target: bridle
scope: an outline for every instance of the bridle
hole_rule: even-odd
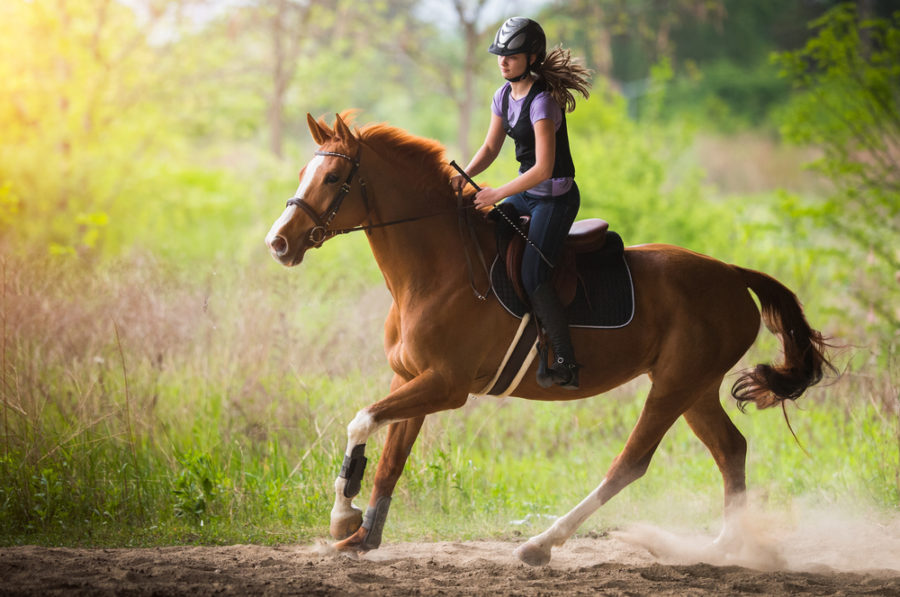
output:
[[[295,206],[300,208],[311,218],[315,225],[310,231],[307,238],[314,248],[319,248],[327,240],[335,236],[356,231],[366,231],[367,233],[371,230],[448,214],[453,212],[442,211],[423,215],[402,218],[380,223],[372,223],[366,183],[365,178],[359,177],[362,198],[367,216],[368,224],[348,228],[330,229],[329,227],[341,206],[343,201],[351,189],[351,185],[360,165],[360,148],[355,158],[345,154],[331,151],[316,151],[315,156],[328,156],[341,158],[351,162],[352,166],[344,182],[324,212],[319,215],[304,199],[294,196],[286,202],[286,206]],[[473,209],[473,205],[459,207],[457,211]]]
[[[338,157],[350,161],[352,165],[347,177],[326,209],[322,214],[317,214],[315,210],[301,198],[295,196],[287,201],[286,206],[295,206],[303,210],[313,221],[315,225],[310,231],[307,238],[314,248],[320,247],[327,239],[351,230],[332,230],[328,229],[341,206],[343,201],[351,189],[351,183],[359,168],[359,157],[361,150],[361,146],[355,158],[342,153],[327,151],[316,151],[315,156],[327,156]],[[361,192],[367,215],[369,214],[369,206],[365,180],[360,176]]]
[[[366,184],[363,178],[359,177],[361,192],[369,224],[340,229],[328,229],[351,189],[351,185],[360,165],[361,146],[354,157],[336,152],[319,150],[315,152],[315,156],[328,156],[341,158],[351,162],[352,166],[345,180],[324,212],[320,215],[302,198],[294,196],[286,202],[286,206],[295,206],[301,209],[311,218],[315,225],[308,233],[307,239],[313,248],[319,248],[328,239],[338,235],[356,231],[369,231],[373,229],[449,214],[445,211],[404,218],[376,224],[372,224]],[[457,197],[458,202],[456,210],[471,287],[478,300],[485,300],[490,290],[490,272],[468,216],[474,205],[463,205],[463,195],[460,187]],[[489,286],[487,292],[483,293],[476,288],[474,271],[465,240],[464,228],[468,228],[471,239],[482,266],[487,274]]]

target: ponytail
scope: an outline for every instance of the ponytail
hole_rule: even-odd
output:
[[[573,59],[569,50],[556,46],[549,53],[543,61],[533,67],[535,71],[546,83],[550,93],[564,112],[572,112],[575,107],[575,99],[573,91],[580,93],[586,100],[589,96],[591,70],[584,67],[578,59]]]

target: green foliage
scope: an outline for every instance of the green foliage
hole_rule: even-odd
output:
[[[659,105],[666,100],[661,93],[643,107],[648,117],[637,122],[628,117],[625,101],[598,88],[589,100],[581,103],[569,117],[570,138],[578,172],[577,179],[582,198],[580,217],[602,217],[624,237],[626,244],[658,242],[682,245],[701,252],[712,252],[728,244],[738,222],[730,205],[706,198],[703,186],[703,172],[694,165],[685,164],[673,169],[670,165],[688,150],[692,131],[686,127],[656,124],[651,115],[659,112]]]
[[[884,359],[895,356],[900,338],[900,256],[895,248],[900,233],[900,61],[900,11],[891,18],[860,21],[854,5],[845,4],[834,9],[813,24],[818,33],[803,49],[778,55],[774,58],[797,91],[791,106],[784,113],[783,135],[795,141],[814,144],[822,149],[822,157],[812,165],[833,183],[833,191],[828,199],[813,202],[806,208],[813,224],[828,229],[834,238],[832,246],[846,252],[845,268],[862,317],[868,318],[870,331],[879,335]]]
[[[691,74],[674,79],[668,89],[664,115],[669,121],[689,119],[703,129],[730,133],[751,128],[764,127],[769,124],[770,112],[774,106],[780,106],[788,96],[789,85],[777,77],[777,70],[765,62],[750,67],[742,66],[730,61],[721,60],[701,66],[693,65],[687,71]]]
[[[288,271],[270,261],[261,240],[296,185],[296,173],[312,152],[303,118],[361,105],[361,122],[385,120],[446,142],[457,135],[453,96],[461,76],[451,66],[437,69],[456,87],[443,88],[397,53],[410,22],[408,4],[381,1],[364,20],[354,2],[310,3],[309,35],[295,35],[302,50],[285,108],[285,160],[267,153],[273,2],[239,7],[199,27],[148,16],[145,22],[120,3],[91,0],[58,4],[14,0],[0,4],[5,33],[0,42],[0,264],[2,284],[0,542],[114,545],[183,542],[288,542],[324,537],[348,422],[357,410],[385,395],[390,379],[380,341],[390,299],[363,235],[339,238],[308,254],[301,267]],[[721,196],[693,157],[695,128],[711,121],[728,130],[761,121],[768,98],[782,91],[763,68],[736,72],[729,62],[701,66],[696,85],[712,101],[689,115],[668,62],[656,65],[645,95],[630,107],[598,79],[593,96],[570,116],[569,127],[583,201],[581,216],[606,218],[628,243],[670,242],[769,272],[783,279],[805,299],[811,322],[847,339],[859,336],[866,307],[847,305],[839,288],[851,284],[889,299],[884,251],[895,234],[882,220],[871,231],[872,256],[861,268],[857,256],[816,227],[842,214],[894,204],[896,196],[858,185],[842,199],[821,203],[796,192],[773,193],[769,179],[750,192]],[[461,410],[430,417],[397,490],[386,540],[427,536],[434,538],[501,536],[538,529],[585,496],[617,453],[639,413],[646,386],[637,382],[609,396],[570,404],[531,404],[516,400],[474,401]],[[807,492],[835,501],[846,495],[889,508],[898,507],[897,390],[888,358],[879,367],[857,354],[850,383],[815,394],[792,420],[812,459],[795,447],[777,412],[735,417],[751,440],[750,478],[780,504]],[[676,514],[700,525],[717,525],[721,482],[710,455],[681,423],[665,438],[648,475],[603,509],[586,530],[637,520],[671,520]],[[798,139],[829,149],[832,140],[850,144],[824,172],[861,177],[869,163],[820,103],[810,100],[791,118]],[[861,75],[872,99],[890,98],[895,29],[884,32]],[[852,94],[830,81],[822,88],[870,132],[880,119],[849,107]],[[435,26],[426,32],[437,37],[423,52],[457,57],[462,49]],[[515,169],[510,147],[485,179],[507,179]],[[486,100],[497,83],[494,74],[475,80],[476,96]],[[380,436],[372,439],[364,491],[372,486]],[[778,346],[765,334],[755,350],[769,361]],[[485,102],[475,115],[474,129],[483,132],[488,114]],[[740,140],[720,150],[747,158]]]
[[[226,480],[223,476],[217,465],[208,454],[196,453],[192,451],[177,460],[182,468],[174,480],[172,492],[175,498],[174,509],[175,516],[184,517],[203,526],[204,518],[213,517],[221,493],[227,490]]]
[[[334,481],[346,441],[344,427],[356,411],[386,393],[390,378],[381,347],[382,321],[389,299],[375,270],[355,263],[366,249],[348,238],[328,243],[300,268],[214,265],[217,275],[198,275],[199,267],[139,260],[78,271],[60,262],[5,261],[4,313],[7,337],[3,383],[4,416],[0,464],[0,537],[3,543],[35,542],[97,545],[303,541],[326,535]],[[468,538],[534,532],[584,497],[619,451],[638,416],[647,387],[640,380],[608,396],[562,404],[490,399],[474,400],[461,410],[430,416],[397,489],[386,540]],[[899,503],[896,389],[883,379],[860,375],[811,393],[791,421],[812,459],[796,447],[778,412],[738,413],[732,404],[728,409],[751,442],[749,472],[752,487],[765,487],[770,504],[790,504],[798,495],[839,502],[850,494],[857,503],[893,508]],[[602,509],[583,532],[641,520],[716,528],[720,511],[721,481],[710,455],[683,423],[666,436],[648,475]],[[383,431],[370,442],[364,492],[372,486]],[[771,359],[777,346],[767,336],[759,358]],[[329,267],[349,257],[341,271]],[[83,300],[70,301],[76,287]]]

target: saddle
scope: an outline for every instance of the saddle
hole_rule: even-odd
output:
[[[553,272],[551,280],[563,305],[570,306],[576,295],[578,276],[576,265],[577,255],[599,251],[604,245],[609,224],[598,217],[574,222],[564,243],[561,256]],[[505,216],[494,216],[498,226],[497,231],[498,254],[505,264],[506,272],[518,298],[525,304],[529,305],[527,294],[524,290],[521,272],[522,259],[526,244],[525,238],[509,224],[510,220],[515,222],[521,232],[526,235],[530,224],[530,216],[520,216],[508,206],[502,204],[496,209],[503,209]]]
[[[634,289],[621,235],[609,230],[606,222],[599,219],[586,219],[574,223],[562,249],[562,255],[552,273],[551,279],[565,308],[570,327],[601,329],[621,328],[629,324],[634,316]],[[521,324],[495,376],[480,394],[502,396],[513,392],[537,356],[538,328],[531,323],[531,307],[521,279],[521,262],[526,243],[520,231],[527,234],[529,218],[520,219],[514,209],[502,204],[496,208],[504,210],[501,214],[490,212],[496,224],[498,254],[490,271],[493,292],[502,306],[510,315],[521,320]]]

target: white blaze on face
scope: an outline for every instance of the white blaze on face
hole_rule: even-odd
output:
[[[324,160],[326,156],[316,156],[308,163],[306,167],[298,188],[294,195],[294,198],[303,199],[314,178],[316,172],[318,168]],[[279,234],[282,229],[293,217],[298,208],[293,205],[289,205],[278,219],[274,223],[267,234],[266,243],[270,246],[272,241]]]

